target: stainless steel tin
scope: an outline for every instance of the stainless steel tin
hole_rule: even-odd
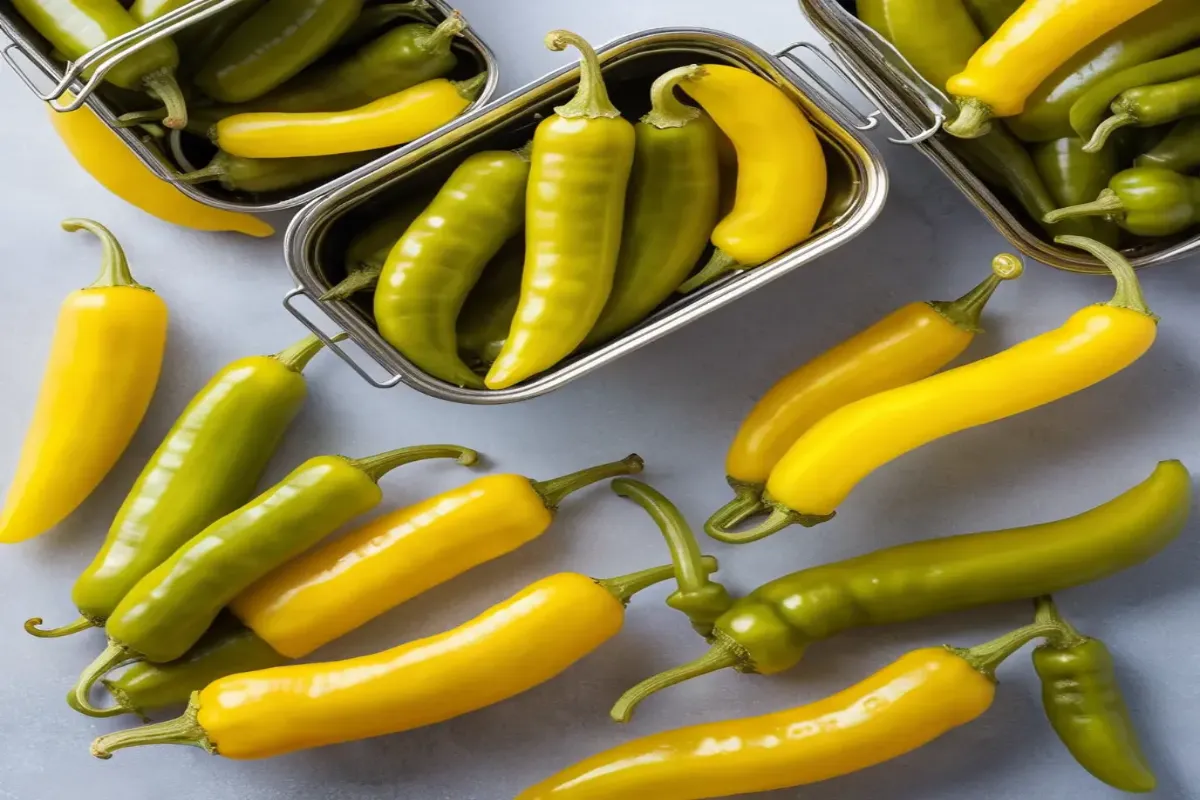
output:
[[[799,61],[789,56],[796,69],[743,40],[715,31],[696,29],[659,29],[635,34],[612,42],[599,50],[611,95],[628,117],[646,110],[650,82],[667,69],[694,62],[725,62],[749,69],[776,83],[805,110],[823,140],[829,165],[831,191],[817,231],[811,238],[761,267],[731,276],[703,291],[678,299],[632,331],[605,346],[570,359],[551,370],[514,388],[500,391],[465,390],[433,378],[415,367],[379,336],[372,322],[369,301],[319,303],[320,310],[349,336],[380,368],[375,370],[359,363],[305,314],[319,296],[344,275],[341,256],[348,239],[375,208],[417,191],[435,188],[467,154],[483,149],[516,148],[528,140],[537,122],[576,89],[579,68],[566,67],[463,118],[449,128],[383,160],[371,172],[301,210],[287,231],[285,247],[288,265],[299,286],[285,299],[285,305],[373,385],[384,388],[404,383],[434,397],[469,404],[502,404],[528,399],[552,391],[764,285],[842,245],[869,226],[883,208],[888,180],[877,150],[853,129],[854,123],[835,98],[824,97],[819,79]]]
[[[850,71],[848,78],[878,106],[880,112],[939,168],[1016,248],[1033,258],[1060,269],[1090,272],[1100,271],[1099,265],[1090,257],[1047,240],[1043,231],[1032,226],[1022,210],[1008,205],[981,181],[963,161],[946,147],[948,135],[940,132],[939,118],[954,112],[954,106],[939,86],[935,87],[920,77],[912,67],[889,43],[860,21],[839,0],[799,0],[801,8]],[[1200,236],[1167,239],[1126,251],[1135,267],[1144,267],[1182,258],[1200,249]]]
[[[384,157],[324,183],[297,190],[252,198],[228,192],[216,184],[187,185],[175,181],[176,169],[160,149],[140,138],[138,129],[117,128],[116,117],[129,109],[121,106],[122,92],[93,78],[89,81],[71,80],[80,75],[82,68],[98,64],[97,76],[136,48],[201,20],[241,0],[196,0],[175,12],[140,28],[130,39],[113,40],[70,67],[69,71],[50,57],[50,45],[17,14],[9,0],[0,0],[0,31],[11,41],[0,53],[40,99],[51,101],[58,110],[66,111],[86,104],[104,120],[145,165],[163,179],[173,183],[186,195],[209,206],[231,211],[266,213],[298,207],[371,173],[389,158]],[[483,91],[467,112],[487,103],[496,91],[499,79],[498,64],[490,49],[469,26],[457,40],[456,46],[463,57],[453,77],[467,77],[486,70],[488,79]],[[434,21],[440,21],[452,13],[452,7],[442,0],[428,0]],[[68,88],[75,100],[53,102]]]

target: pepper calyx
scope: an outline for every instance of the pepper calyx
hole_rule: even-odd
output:
[[[991,131],[992,125],[993,112],[989,106],[976,98],[970,97],[954,97],[960,111],[955,118],[945,123],[943,127],[946,132],[956,137],[969,139],[982,137]]]
[[[792,525],[800,525],[804,527],[813,527],[833,519],[837,512],[824,515],[802,514],[772,500],[764,494],[763,503],[772,509],[766,520],[744,531],[732,531],[727,528],[714,523],[712,518],[705,524],[705,531],[712,538],[727,544],[746,544],[766,538]]]
[[[128,647],[110,639],[107,647],[81,674],[75,685],[68,694],[68,704],[78,712],[91,717],[102,718],[115,716],[125,713],[125,709],[116,707],[100,708],[93,705],[90,700],[91,689],[105,674],[114,669],[135,660],[140,660],[140,656]]]
[[[580,78],[576,95],[564,105],[554,108],[558,116],[568,119],[584,118],[588,119],[617,118],[621,116],[620,112],[610,100],[604,80],[598,57],[591,45],[582,36],[562,29],[552,31],[545,36],[545,45],[549,50],[559,52],[573,45],[580,53]]]
[[[109,229],[96,221],[80,218],[70,218],[61,223],[62,229],[69,232],[84,230],[98,237],[102,246],[101,271],[99,277],[86,289],[98,289],[124,287],[153,291],[148,287],[141,285],[133,278],[126,255],[119,242]]]
[[[994,257],[991,263],[992,272],[986,279],[970,291],[955,301],[931,301],[927,303],[932,309],[956,326],[969,333],[981,332],[980,322],[984,308],[1002,282],[1019,278],[1024,273],[1024,261],[1019,257],[1009,253],[1001,253]]]
[[[675,91],[676,87],[685,80],[695,80],[703,77],[708,73],[703,66],[693,64],[668,71],[655,80],[650,89],[652,108],[640,121],[658,129],[682,128],[700,117],[702,113],[700,109],[682,102]]]
[[[1134,269],[1125,257],[1115,250],[1097,241],[1086,237],[1069,235],[1056,236],[1054,242],[1086,251],[1103,263],[1111,272],[1117,284],[1113,298],[1104,304],[1110,307],[1128,309],[1144,315],[1156,321],[1158,320],[1149,307]]]
[[[199,691],[192,695],[184,715],[172,720],[106,734],[95,739],[91,746],[91,754],[98,759],[109,759],[114,751],[128,747],[157,744],[172,744],[198,747],[213,755],[218,754],[216,746],[211,742],[197,719],[199,708]]]

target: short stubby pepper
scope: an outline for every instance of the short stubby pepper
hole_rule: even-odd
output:
[[[1123,229],[1138,236],[1155,237],[1171,236],[1183,232],[1200,222],[1200,179],[1184,175],[1158,167],[1133,167],[1116,174],[1094,201],[1057,210],[1047,215],[1049,221],[1074,217],[1101,216],[1112,220]]]

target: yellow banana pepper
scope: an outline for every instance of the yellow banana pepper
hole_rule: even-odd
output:
[[[101,276],[87,288],[71,293],[61,307],[50,355],[33,418],[23,446],[17,470],[0,513],[0,543],[16,543],[36,537],[65,519],[92,493],[125,450],[141,422],[155,390],[165,350],[168,314],[166,303],[151,290],[134,282],[121,246],[106,228],[89,220],[73,219],[62,222],[65,231],[87,230],[100,238],[104,248]]]
[[[1057,69],[1081,49],[1162,0],[1026,0],[972,57],[964,70],[949,79],[946,89],[959,106],[959,115],[945,125],[945,130],[955,136],[971,139],[987,134],[993,117],[1011,117],[1021,113],[1029,96]]]

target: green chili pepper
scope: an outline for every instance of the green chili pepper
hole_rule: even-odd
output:
[[[521,299],[506,344],[485,378],[487,387],[505,389],[551,367],[577,349],[597,322],[611,291],[621,244],[626,192],[636,146],[634,128],[610,101],[597,56],[585,39],[566,31],[552,31],[546,38],[547,47],[557,52],[574,45],[583,57],[577,95],[539,124],[534,137],[527,209],[527,249]]]
[[[519,303],[525,252],[524,236],[519,236],[509,240],[485,269],[481,278],[468,296],[457,322],[457,337],[460,356],[469,364],[486,372],[502,350]]]
[[[364,0],[269,0],[229,35],[196,75],[195,84],[210,97],[225,103],[242,103],[258,98],[292,78],[331,49],[359,15]]]
[[[1116,149],[1110,148],[1094,154],[1083,151],[1083,140],[1073,137],[1032,145],[1031,152],[1034,162],[1057,207],[1070,206],[1092,201],[1106,186],[1119,169]],[[1110,247],[1118,247],[1121,230],[1109,220],[1093,218],[1089,219],[1075,219],[1076,223],[1090,223],[1090,228],[1079,228],[1079,234],[1098,241]]]
[[[611,293],[599,319],[583,343],[584,348],[596,346],[626,331],[649,315],[685,281],[705,250],[717,221],[720,184],[717,129],[711,119],[697,108],[680,103],[674,92],[678,82],[701,70],[694,66],[671,71],[657,79],[651,89],[652,109],[635,127],[636,151],[628,189],[622,244]]]
[[[177,176],[181,182],[192,184],[218,182],[225,190],[255,193],[266,193],[299,187],[345,173],[362,165],[380,155],[380,151],[361,152],[296,158],[260,159],[241,157],[219,151],[208,165],[198,170]]]
[[[405,202],[371,224],[351,240],[344,258],[346,277],[320,297],[321,301],[345,300],[359,292],[374,288],[392,249],[414,221],[428,206],[428,199],[421,199]]]
[[[1007,119],[1008,125],[1019,138],[1028,142],[1046,141],[1073,135],[1070,116],[1072,106],[1089,90],[1107,77],[1124,70],[1170,54],[1200,38],[1200,4],[1192,0],[1163,0],[1159,4],[1148,9],[1082,50],[1057,70],[1028,98],[1024,113]]]
[[[991,37],[1022,4],[1023,0],[965,0],[966,7],[978,27],[986,37]]]
[[[139,27],[138,21],[116,0],[57,0],[51,3],[40,0],[13,0],[14,9],[69,61],[75,61],[112,39],[131,32]],[[147,92],[167,105],[166,117],[163,121],[168,127],[181,128],[187,123],[186,101],[173,73],[179,64],[179,54],[172,40],[163,39],[130,54],[105,74],[105,80],[118,87]]]
[[[1182,173],[1190,171],[1200,166],[1200,116],[1182,120],[1173,126],[1165,137],[1137,157],[1134,161],[1136,167],[1156,167]]]
[[[1122,228],[1138,236],[1159,237],[1180,233],[1200,221],[1200,179],[1184,176],[1169,170],[1153,167],[1135,167],[1123,171],[1114,176],[1105,190],[1092,202],[1055,210],[1045,217],[1048,222],[1077,217],[1099,216],[1111,219]]]
[[[76,582],[71,597],[82,615],[78,621],[54,630],[39,630],[40,617],[25,622],[28,633],[45,638],[65,636],[90,627],[102,627],[121,601],[136,584],[200,531],[247,501],[307,394],[302,370],[322,347],[321,340],[312,335],[274,356],[254,356],[234,361],[215,375],[187,406],[141,473],[113,521],[102,549]]]
[[[1100,579],[1148,559],[1174,540],[1184,528],[1191,507],[1191,478],[1179,461],[1165,461],[1141,484],[1097,508],[1065,520],[1006,530],[915,542],[839,562],[806,569],[772,581],[736,602],[716,621],[711,650],[698,660],[652,677],[625,694],[614,709],[614,717],[627,720],[635,705],[652,693],[694,677],[727,668],[769,674],[786,670],[800,661],[808,645],[852,628],[901,622],[984,605],[1034,597]]]
[[[1096,83],[1070,107],[1070,123],[1077,135],[1088,141],[1097,133],[1097,129],[1108,113],[1111,106],[1128,90],[1176,81],[1200,74],[1200,49],[1194,49],[1185,52],[1134,66],[1111,75]],[[1114,113],[1121,113],[1114,108]]]
[[[1084,148],[1089,152],[1095,152],[1102,149],[1113,132],[1127,126],[1154,127],[1171,123],[1200,112],[1200,74],[1173,82],[1138,87],[1122,92],[1111,106],[1113,114],[1098,125],[1093,136]]]
[[[111,716],[124,710],[94,708],[87,697],[92,685],[110,669],[140,659],[163,664],[181,657],[200,639],[223,607],[252,583],[338,529],[342,525],[377,505],[383,497],[377,479],[398,466],[429,458],[455,458],[464,464],[474,463],[478,454],[461,446],[414,446],[359,460],[336,456],[320,456],[310,459],[277,484],[241,508],[221,518],[187,541],[171,556],[140,580],[122,599],[106,622],[109,647],[83,672],[73,691],[76,709],[93,716]]]
[[[267,0],[238,0],[240,1],[207,18],[190,24],[173,35],[180,54],[181,63],[180,72],[189,77],[202,67],[204,62],[214,53],[237,28],[264,5]]]
[[[337,43],[338,49],[359,47],[399,20],[413,18],[423,22],[433,22],[430,14],[431,6],[426,0],[410,0],[409,2],[380,4],[366,7]]]
[[[380,335],[417,366],[437,378],[459,386],[482,388],[483,382],[458,355],[456,321],[466,299],[488,262],[496,255],[504,243],[518,233],[524,221],[526,185],[531,168],[526,151],[487,151],[471,155],[454,171],[428,207],[405,232],[390,253],[376,287],[374,311]]]
[[[1060,616],[1050,597],[1038,598],[1036,621],[1057,623],[1067,631],[1066,636],[1050,640],[1033,651],[1033,664],[1041,681],[1043,705],[1053,728],[1080,765],[1102,782],[1126,792],[1151,792],[1156,786],[1156,778],[1143,754],[1119,686],[1112,657],[1103,642],[1082,635]]]

